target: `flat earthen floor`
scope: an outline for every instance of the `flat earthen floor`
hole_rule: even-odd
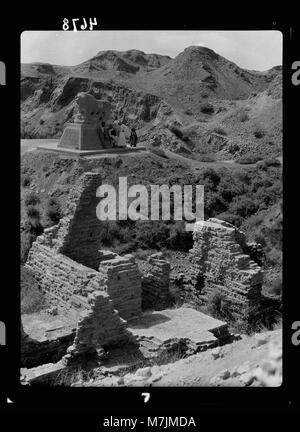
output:
[[[182,307],[175,309],[169,309],[158,311],[145,312],[141,317],[128,321],[128,329],[138,338],[144,337],[149,338],[155,338],[159,340],[163,343],[171,339],[189,339],[196,344],[202,344],[208,342],[218,342],[217,334],[226,331],[227,327],[227,323],[213,318],[191,308]]]
[[[39,342],[43,342],[47,340],[53,340],[65,336],[70,335],[75,332],[77,324],[77,320],[75,316],[69,315],[68,316],[61,314],[53,316],[45,312],[37,312],[39,313],[25,314],[22,315],[22,320],[23,328],[26,334],[31,338]]]

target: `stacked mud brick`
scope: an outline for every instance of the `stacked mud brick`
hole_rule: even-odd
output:
[[[30,250],[26,265],[31,271],[37,281],[39,286],[47,296],[48,303],[52,306],[57,306],[66,310],[70,310],[73,308],[82,308],[87,302],[87,295],[95,289],[97,289],[105,283],[104,279],[99,272],[82,265],[71,259],[42,244],[42,235],[33,244]]]
[[[141,276],[137,266],[132,256],[127,256],[121,257],[116,254],[109,259],[101,260],[99,267],[99,272],[104,276],[106,281],[105,288],[113,303],[115,309],[117,309],[121,317],[127,320],[134,318],[141,315]]]
[[[204,286],[202,294],[210,294],[219,290],[232,305],[232,312],[239,315],[243,315],[245,308],[258,303],[261,298],[262,272],[261,267],[251,260],[249,255],[244,252],[246,242],[244,234],[231,224],[217,219],[210,219],[206,221],[201,221],[195,224],[193,236],[194,240],[194,247],[190,251],[192,259],[199,267],[204,277]]]
[[[143,275],[142,280],[142,293],[143,303],[146,307],[162,305],[168,300],[170,292],[170,263],[166,260],[164,258],[162,253],[157,253],[149,256],[147,265],[148,273]]]
[[[59,252],[82,264],[91,268],[97,269],[99,264],[99,244],[100,240],[101,224],[96,214],[96,209],[99,199],[96,195],[97,188],[101,185],[101,175],[94,173],[85,173],[81,182],[73,188],[69,197],[68,211],[69,215],[61,220],[57,233],[55,249]]]
[[[122,340],[128,342],[128,335],[124,330],[125,322],[122,318],[126,319],[138,316],[141,312],[141,283],[140,274],[134,260],[130,257],[121,257],[108,251],[99,251],[99,242],[101,226],[101,221],[96,218],[96,209],[99,199],[96,195],[96,191],[101,182],[100,175],[93,173],[85,173],[70,192],[67,214],[57,225],[45,231],[33,244],[30,250],[26,264],[37,281],[41,290],[46,294],[49,303],[70,316],[71,320],[76,319],[77,324],[75,350],[94,349],[114,342],[118,343]]]
[[[92,349],[100,353],[102,349],[108,346],[118,345],[126,343],[134,343],[133,335],[126,329],[127,322],[119,316],[118,312],[113,307],[113,302],[107,294],[102,291],[95,291],[88,296],[89,308],[81,312],[76,329],[76,334],[74,340],[73,345],[68,348],[65,360],[70,360],[75,355],[80,355],[85,353]]]

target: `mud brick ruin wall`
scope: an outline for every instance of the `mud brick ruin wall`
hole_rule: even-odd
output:
[[[121,257],[114,253],[115,256],[111,259],[102,260],[99,267],[99,272],[105,277],[107,282],[105,288],[111,299],[114,305],[115,309],[117,309],[121,317],[127,320],[134,318],[141,315],[141,275],[132,255]]]
[[[134,342],[134,337],[127,329],[127,322],[119,316],[118,312],[114,309],[112,300],[111,300],[109,295],[100,291],[95,291],[87,296],[90,308],[81,312],[79,320],[77,325],[75,338],[72,346],[67,349],[68,353],[66,359],[71,358],[74,354],[79,355],[87,352],[91,349],[98,351],[107,346],[118,345],[130,342]]]
[[[123,341],[128,341],[129,337],[124,329],[127,324],[125,320],[141,315],[141,277],[137,266],[131,256],[121,257],[109,251],[99,250],[99,238],[101,223],[96,217],[96,208],[98,201],[95,192],[101,181],[99,174],[86,173],[70,192],[67,214],[57,225],[48,229],[36,239],[31,248],[27,259],[26,266],[32,273],[42,291],[46,294],[49,306],[56,306],[59,310],[64,310],[77,325],[75,341],[72,349],[79,352],[85,350]]]
[[[149,307],[154,304],[157,306],[159,304],[164,304],[168,300],[170,292],[170,263],[164,259],[162,253],[158,253],[152,255],[148,257],[147,266],[147,273],[144,273],[142,279],[142,298],[144,307]]]
[[[98,272],[92,269],[82,265],[59,253],[44,244],[44,235],[38,237],[31,247],[26,264],[26,266],[32,273],[42,291],[46,294],[49,305],[57,306],[66,310],[81,309],[87,307],[87,295],[100,287],[105,285],[105,278]]]
[[[68,197],[67,213],[56,226],[45,231],[47,235],[48,245],[60,253],[72,259],[77,262],[94,269],[98,269],[100,258],[99,250],[101,226],[101,221],[97,218],[96,209],[100,199],[96,196],[96,190],[101,184],[101,176],[96,173],[85,173],[72,188]]]
[[[219,290],[231,304],[233,313],[239,314],[243,314],[245,307],[252,305],[260,301],[261,295],[262,278],[263,274],[260,266],[250,259],[250,256],[244,253],[246,242],[244,234],[231,224],[214,218],[205,221],[201,221],[195,224],[193,236],[194,240],[194,245],[190,252],[193,262],[198,265],[204,276],[204,286],[201,294],[210,294]]]
[[[26,265],[32,272],[40,287],[46,293],[49,305],[54,305],[70,316],[70,320],[74,320],[76,329],[73,351],[80,353],[84,350],[92,349],[96,350],[103,346],[115,343],[128,342],[129,337],[125,329],[127,322],[121,318],[115,308],[114,303],[107,294],[108,290],[106,275],[97,271],[84,266],[42,244],[43,239],[41,235],[31,248]]]

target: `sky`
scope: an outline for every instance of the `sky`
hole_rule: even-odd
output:
[[[85,61],[96,55],[101,50],[116,50],[123,51],[131,49],[135,49],[150,53],[168,55],[173,58],[189,46],[198,45],[207,47],[243,68],[264,71],[274,66],[282,64],[282,34],[278,31],[182,31],[51,31],[26,31],[21,34],[21,63],[40,62],[70,66],[76,65]]]

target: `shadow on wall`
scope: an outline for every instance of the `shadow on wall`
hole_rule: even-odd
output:
[[[167,321],[170,321],[170,318],[162,314],[158,313],[152,314],[154,313],[148,312],[150,313],[145,313],[140,317],[135,320],[135,319],[131,320],[130,323],[130,327],[134,329],[144,329],[149,328],[155,325],[163,323]]]

